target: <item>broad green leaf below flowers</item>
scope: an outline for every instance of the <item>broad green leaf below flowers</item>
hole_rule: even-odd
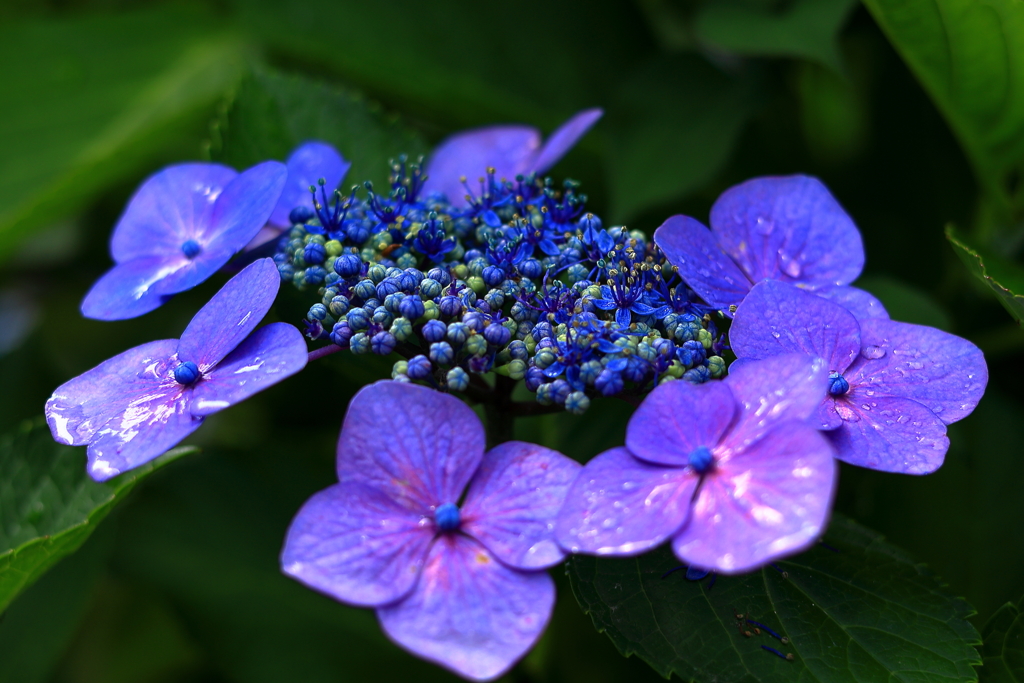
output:
[[[416,132],[382,112],[380,108],[355,92],[296,75],[288,75],[265,68],[254,71],[245,80],[226,113],[218,122],[219,140],[215,140],[212,155],[219,161],[242,168],[270,159],[285,160],[291,151],[303,142],[314,139],[331,143],[352,165],[341,185],[343,191],[352,185],[370,179],[378,188],[386,186],[388,173],[387,160],[403,153],[413,158],[428,151],[428,146]]]
[[[823,544],[748,575],[719,577],[710,587],[711,576],[699,582],[687,580],[682,570],[665,575],[680,564],[667,546],[637,558],[572,557],[568,566],[574,592],[580,604],[623,654],[639,656],[665,677],[675,673],[683,680],[704,683],[709,681],[860,683],[879,681],[932,683],[977,680],[979,634],[966,619],[973,613],[966,601],[948,594],[934,575],[879,535],[843,517],[834,516]]]
[[[1016,604],[1007,601],[989,620],[982,631],[983,643],[981,650],[984,665],[979,671],[979,683],[1024,683],[1024,597]]]
[[[23,590],[34,582],[61,558],[77,550],[114,506],[127,495],[142,478],[173,459],[198,450],[192,447],[178,448],[145,465],[102,484],[93,481],[86,474],[83,450],[56,444],[45,425],[37,424],[0,439],[0,613]]]
[[[1024,171],[1024,50],[1024,3],[1016,0],[865,0],[865,5],[930,95],[965,149],[980,183],[1005,212],[1012,203],[1021,204],[1020,174]]]
[[[993,254],[971,247],[965,243],[952,226],[946,226],[946,236],[957,255],[971,273],[991,289],[995,294],[999,301],[1019,325],[1024,317],[1024,295],[1017,292],[1024,292],[1024,271],[1014,264],[1004,261]]]
[[[180,158],[183,141],[195,140],[218,99],[241,75],[244,45],[236,36],[221,29],[212,13],[190,6],[168,5],[118,14],[85,14],[59,19],[11,21],[0,28],[0,64],[9,65],[0,74],[4,105],[0,109],[0,138],[4,145],[0,161],[0,259],[9,255],[16,242],[33,228],[67,218],[108,186],[138,174],[156,159],[171,154]],[[199,145],[193,145],[191,157],[199,153]]]

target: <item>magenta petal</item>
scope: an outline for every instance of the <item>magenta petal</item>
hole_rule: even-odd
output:
[[[680,528],[687,519],[691,500],[698,478],[688,468],[668,467],[648,464],[636,458],[624,447],[603,452],[586,464],[569,490],[554,531],[562,547],[570,551],[602,555],[637,555],[662,543]]]
[[[182,255],[170,260],[162,257],[139,258],[116,265],[99,279],[88,292],[80,307],[83,317],[101,320],[121,320],[137,317],[156,309],[168,300],[171,295],[163,293],[158,286],[163,279],[180,269],[188,266],[188,260]]]
[[[221,265],[253,239],[269,218],[283,191],[288,175],[286,165],[275,161],[266,161],[246,170],[227,185],[216,202],[207,229],[197,238],[203,250],[196,259],[207,259],[211,261],[219,261]]]
[[[982,350],[967,340],[934,328],[887,320],[868,320],[861,323],[862,355],[848,373],[847,380],[866,396],[889,396],[910,398],[926,406],[947,424],[958,421],[971,413],[983,395],[988,379],[987,365]]]
[[[824,530],[829,515],[837,471],[831,446],[820,433],[800,422],[781,422],[752,446],[723,459],[705,479],[694,502],[689,521],[673,539],[673,549],[682,562],[728,574],[743,573],[805,548],[815,542]]]
[[[318,186],[319,179],[325,179],[324,187],[329,198],[341,182],[349,169],[351,164],[342,157],[333,146],[325,142],[309,141],[296,148],[287,159],[287,180],[280,197],[269,219],[270,223],[285,228],[290,227],[291,223],[289,216],[291,210],[299,206],[313,207],[309,186]]]
[[[724,382],[742,408],[735,424],[726,438],[733,447],[754,442],[779,422],[785,420],[806,421],[817,413],[827,393],[828,375],[822,359],[797,353],[782,355],[763,360],[734,364]]]
[[[654,241],[664,253],[670,264],[678,268],[680,276],[700,297],[713,306],[723,309],[741,302],[751,287],[750,280],[721,248],[710,231],[698,221],[686,216],[679,215],[668,218],[655,232]]]
[[[114,415],[96,432],[87,449],[88,464],[87,469],[93,479],[103,481],[152,460],[171,448],[199,427],[204,419],[192,417],[189,407],[191,390],[171,380],[159,385],[153,384],[147,393],[134,395],[121,412]]]
[[[505,564],[520,569],[535,569],[549,567],[563,560],[565,555],[555,539],[553,524],[569,488],[581,468],[579,464],[558,452],[534,444],[519,442],[506,442],[486,453],[467,493],[461,513],[463,531],[480,541],[492,553]]]
[[[172,360],[177,344],[177,340],[159,340],[133,348],[109,359],[58,387],[46,403],[45,414],[54,438],[59,443],[76,446],[88,443],[103,426],[116,415],[124,412],[130,402],[140,395],[162,391],[161,387],[172,380]]]
[[[561,159],[589,130],[603,116],[603,111],[599,107],[579,112],[564,123],[549,136],[528,170],[539,174],[545,172]]]
[[[464,176],[475,193],[479,186],[477,179],[483,177],[489,167],[495,169],[498,179],[514,180],[515,176],[527,172],[541,145],[541,135],[535,128],[525,126],[508,125],[483,128],[458,133],[444,140],[434,151],[429,160],[426,171],[428,178],[424,185],[423,192],[442,192],[454,206],[465,206],[466,189],[460,179]]]
[[[720,245],[740,266],[754,282],[767,278],[806,283],[812,288],[849,284],[861,273],[864,261],[863,244],[858,230],[850,218],[821,182],[811,176],[796,176],[755,178],[729,189],[720,196],[711,210],[710,224]]]
[[[296,373],[305,367],[308,357],[307,345],[301,333],[293,326],[286,323],[271,323],[252,334],[205,375],[194,387],[191,409],[193,415],[198,416],[208,415],[233,405]]]
[[[390,638],[416,655],[439,664],[467,678],[480,681],[493,679],[510,669],[539,639],[550,617],[555,599],[554,583],[546,572],[522,572],[505,567],[474,540],[461,535],[445,535],[433,545],[415,590],[402,601],[377,609],[381,626]]]
[[[401,505],[376,489],[357,483],[340,483],[321,491],[308,500],[294,518],[287,533],[280,563],[284,572],[313,588],[344,602],[361,606],[378,606],[403,598],[417,582],[434,535],[434,525],[422,524],[420,514]]]
[[[816,294],[842,306],[852,313],[859,320],[864,320],[877,318],[888,319],[889,315],[881,302],[867,291],[851,286],[841,286],[837,287],[827,287],[814,290]]]
[[[181,360],[195,362],[203,374],[240,344],[259,323],[274,302],[280,285],[280,275],[272,259],[264,258],[252,263],[229,280],[196,314],[183,333],[179,343],[178,355]]]
[[[389,494],[397,500],[410,500],[421,506],[431,507],[450,502],[457,503],[465,487],[479,465],[485,449],[485,432],[475,413],[458,398],[422,386],[385,380],[363,387],[352,399],[345,418],[338,444],[337,467],[340,481],[362,481]]]
[[[835,403],[837,412],[843,421],[841,427],[826,433],[836,449],[836,457],[852,464],[881,471],[911,474],[928,474],[938,469],[942,464],[949,445],[945,423],[925,406],[910,399],[883,397],[864,397],[861,390],[857,389]]]
[[[842,306],[783,282],[768,280],[755,285],[737,310],[729,334],[729,340],[737,356],[761,359],[787,353],[798,352],[826,359],[827,370],[843,373],[859,354],[861,341],[860,328],[855,317]]]
[[[111,240],[111,253],[116,263],[120,263],[137,258],[159,256],[164,258],[181,254],[181,248],[184,242],[197,236],[209,222],[215,202],[223,190],[238,174],[232,169],[218,164],[204,163],[191,163],[170,166],[150,177],[141,185],[129,202],[113,233]]]
[[[689,382],[669,382],[659,386],[645,398],[628,423],[625,445],[633,455],[651,463],[682,467],[687,465],[689,454],[699,447],[714,448],[734,418],[737,404],[729,388],[721,381],[692,386]]]

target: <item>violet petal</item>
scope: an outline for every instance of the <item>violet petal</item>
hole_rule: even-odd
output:
[[[557,129],[547,138],[528,171],[540,174],[544,173],[558,162],[589,130],[603,116],[603,111],[599,108],[591,108],[577,113]]]
[[[723,310],[742,301],[751,286],[751,281],[721,248],[710,231],[698,221],[686,216],[679,215],[668,218],[655,232],[654,240],[671,264],[677,268],[682,279],[703,299],[711,305]]]
[[[322,177],[325,181],[324,188],[329,199],[349,170],[351,164],[343,158],[333,146],[325,142],[317,141],[308,141],[296,148],[289,156],[286,163],[287,171],[287,179],[280,197],[269,218],[269,222],[284,229],[291,226],[290,211],[300,205],[313,209],[312,199],[309,187],[316,186],[319,194],[318,182]]]
[[[550,567],[565,559],[565,554],[558,545],[553,530],[553,524],[569,488],[581,468],[579,464],[558,452],[533,444],[513,441],[501,444],[484,455],[477,473],[471,482],[461,511],[463,531],[478,540],[503,563],[518,569],[536,569]]]
[[[285,323],[272,323],[261,328],[252,334],[207,373],[194,387],[191,411],[194,416],[205,416],[231,406],[300,371],[306,364],[308,357],[307,346],[301,332],[292,325]]]
[[[181,336],[178,348],[178,355],[181,360],[195,362],[203,374],[240,344],[259,323],[274,302],[280,285],[280,275],[272,259],[264,258],[252,263],[233,277],[198,311]]]
[[[929,474],[942,465],[949,445],[945,423],[925,406],[910,399],[885,397],[864,397],[858,388],[847,397],[836,401],[836,409],[844,422],[839,428],[825,433],[836,448],[836,457],[852,464],[876,470],[910,474]]]
[[[718,241],[755,283],[766,278],[803,282],[814,288],[830,285],[845,285],[855,280],[863,268],[864,252],[860,234],[854,223],[821,182],[812,177],[796,175],[785,177],[765,177],[752,179],[726,190],[713,205],[710,215],[710,224]]]
[[[635,458],[626,448],[618,447],[601,453],[585,465],[567,494],[565,503],[556,522],[555,532],[561,546],[569,551],[603,555],[637,555],[662,543],[679,529],[688,519],[690,502],[699,477],[686,468],[652,465]]]
[[[510,669],[539,639],[550,618],[555,598],[554,582],[546,572],[522,572],[505,567],[473,539],[458,535],[444,535],[434,543],[416,588],[405,599],[377,610],[382,628],[395,642],[418,656],[437,663],[471,680],[492,680]]]
[[[751,447],[726,455],[704,480],[694,501],[689,521],[673,539],[673,549],[682,562],[731,575],[749,571],[780,557],[800,551],[814,542],[824,530],[830,511],[837,471],[831,446],[819,432],[801,422],[784,421],[778,423]]]
[[[284,572],[313,588],[344,602],[361,606],[377,606],[398,600],[409,593],[415,585],[425,562],[435,532],[432,524],[421,524],[422,514],[401,505],[382,492],[360,483],[343,482],[318,492],[305,503],[288,528],[280,563]]]
[[[925,405],[947,424],[958,421],[971,413],[983,395],[988,379],[987,365],[982,350],[967,340],[935,328],[887,320],[868,320],[861,323],[862,355],[850,370],[846,379],[866,396],[890,396],[910,398]]]
[[[431,507],[450,502],[457,503],[466,485],[478,467],[484,452],[485,438],[483,427],[474,412],[456,397],[421,386],[385,380],[364,387],[353,397],[345,418],[338,444],[337,467],[340,481],[363,481],[400,500],[411,500],[422,506]]]
[[[111,253],[116,263],[144,257],[167,257],[179,254],[184,242],[197,236],[209,222],[215,202],[223,190],[238,174],[230,167],[209,163],[191,163],[170,166],[149,177],[134,194],[114,230],[111,240]]]
[[[800,352],[825,359],[828,370],[843,373],[858,355],[861,347],[861,335],[857,319],[842,306],[783,282],[768,280],[755,285],[737,310],[729,334],[730,343],[737,356],[761,359],[785,353]]]
[[[734,418],[737,404],[729,388],[721,381],[692,386],[689,382],[669,382],[659,386],[647,396],[634,413],[628,424],[625,445],[634,456],[650,463],[680,467],[687,466],[690,452],[700,447],[713,448]]]
[[[859,320],[864,320],[877,318],[888,319],[889,315],[884,306],[879,300],[867,291],[851,286],[839,286],[837,287],[826,287],[814,290],[816,294],[842,306],[852,313]]]
[[[525,173],[541,147],[541,135],[536,129],[527,126],[508,125],[482,128],[458,133],[441,142],[431,155],[426,171],[428,177],[424,184],[423,192],[442,192],[454,206],[465,206],[466,189],[460,178],[465,177],[470,188],[477,192],[477,178],[483,177],[489,167],[495,168],[498,179],[514,180],[517,174]]]
[[[188,260],[181,254],[171,259],[158,256],[135,259],[116,265],[93,284],[82,302],[80,309],[84,317],[101,320],[122,320],[137,317],[156,309],[168,300],[172,295],[161,293],[156,285],[165,277],[188,265]]]

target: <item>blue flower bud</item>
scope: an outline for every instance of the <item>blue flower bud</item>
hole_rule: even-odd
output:
[[[322,304],[318,303],[311,306],[307,314],[307,319],[312,320],[322,321],[327,317],[328,311],[326,307]]]
[[[465,343],[469,336],[470,330],[465,324],[458,322],[453,322],[448,327],[446,337],[453,345],[460,346]]]
[[[400,292],[387,295],[384,299],[384,306],[388,311],[394,315],[400,315],[399,306],[401,302],[407,296]]]
[[[498,266],[491,265],[484,268],[481,275],[483,280],[488,287],[497,287],[505,278],[505,272]]]
[[[516,359],[510,361],[505,367],[508,376],[512,379],[517,381],[523,379],[526,373],[528,367],[526,361]]]
[[[333,266],[335,273],[344,278],[352,277],[359,274],[361,271],[363,263],[359,257],[352,254],[343,254],[335,259]]]
[[[543,405],[549,405],[553,404],[552,395],[552,388],[551,384],[542,384],[536,388],[536,401]]]
[[[612,396],[622,391],[624,384],[620,373],[604,368],[595,381],[595,387],[605,396]]]
[[[487,340],[481,335],[475,334],[470,336],[469,336],[463,346],[463,350],[468,354],[472,356],[482,356],[487,353],[488,349]]]
[[[371,342],[371,348],[373,352],[379,355],[387,355],[391,353],[397,344],[397,339],[389,332],[383,331],[373,335]]]
[[[710,356],[707,360],[707,367],[713,378],[720,378],[725,375],[726,369],[726,365],[724,359],[719,356]]]
[[[388,327],[391,323],[393,319],[392,314],[383,306],[378,306],[374,311],[372,317],[373,322],[384,327]]]
[[[435,510],[434,515],[434,519],[438,530],[442,532],[450,532],[459,528],[460,524],[460,510],[456,504],[449,502],[438,506]]]
[[[389,331],[395,336],[398,341],[405,341],[414,337],[414,331],[412,322],[403,317],[397,317],[391,324]]]
[[[698,366],[684,372],[682,379],[694,384],[701,384],[711,380],[711,374],[707,367],[702,366]]]
[[[532,366],[527,369],[525,376],[525,385],[528,390],[532,392],[537,391],[538,387],[542,385],[546,380],[543,370],[534,366]]]
[[[551,326],[547,321],[541,321],[535,325],[532,331],[532,335],[535,340],[539,342],[543,339],[553,337],[553,332]]]
[[[196,364],[191,361],[183,361],[173,370],[174,380],[180,384],[188,386],[196,382],[200,377],[200,372]]]
[[[193,239],[186,240],[181,246],[181,249],[186,258],[193,259],[200,253],[202,249],[199,243]]]
[[[375,263],[369,267],[367,271],[367,277],[375,284],[379,284],[387,275],[387,268],[381,264]]]
[[[463,307],[462,301],[458,296],[449,295],[441,298],[439,305],[439,309],[443,317],[452,318],[462,315]]]
[[[463,391],[468,387],[470,379],[468,373],[460,367],[455,367],[448,371],[446,378],[447,385],[450,390],[459,391]]]
[[[832,396],[842,396],[849,392],[850,386],[847,380],[839,373],[834,371],[829,373],[829,380],[828,393]]]
[[[485,322],[483,317],[479,312],[473,311],[469,311],[464,314],[461,321],[468,327],[474,331],[479,332],[483,330],[485,326]]]
[[[347,321],[340,321],[334,325],[333,329],[330,336],[332,342],[341,347],[344,348],[348,347],[350,340],[354,333]]]
[[[674,333],[675,339],[681,343],[691,340],[696,340],[702,327],[699,317],[692,314],[683,314],[678,318],[676,327]]]
[[[583,391],[574,391],[568,395],[565,401],[565,407],[567,411],[573,414],[580,415],[586,412],[590,405],[590,399]]]
[[[487,342],[496,346],[503,346],[509,343],[512,335],[510,330],[503,325],[497,323],[493,323],[484,328],[483,335]]]
[[[400,286],[399,281],[395,278],[387,277],[379,282],[376,287],[376,295],[378,299],[384,299],[389,295],[400,291]]]
[[[296,225],[305,223],[313,219],[314,215],[313,210],[309,207],[303,205],[293,208],[289,213],[289,220],[292,225]]]
[[[304,275],[304,279],[307,284],[313,285],[317,285],[323,282],[327,274],[326,270],[320,266],[315,265],[306,269]]]
[[[584,362],[580,367],[580,380],[589,385],[593,385],[603,369],[601,362],[597,360],[592,360]]]
[[[353,293],[361,299],[366,300],[376,297],[376,287],[372,281],[368,279],[365,279],[358,282],[353,289]]]
[[[543,272],[543,268],[541,264],[537,259],[531,258],[527,258],[517,265],[517,270],[522,276],[528,279],[535,279],[540,277]]]
[[[688,454],[688,464],[699,474],[703,474],[709,471],[713,465],[714,461],[713,455],[707,447],[703,446],[699,446]]]
[[[359,332],[351,336],[349,343],[349,347],[352,353],[357,354],[363,354],[368,353],[371,349],[371,344],[370,339],[365,332]]]
[[[426,277],[437,282],[443,286],[447,286],[451,283],[451,279],[447,270],[435,267],[427,272]]]
[[[484,297],[484,301],[491,310],[494,311],[500,310],[503,306],[505,301],[505,296],[499,289],[491,289]]]
[[[576,283],[584,280],[588,277],[589,271],[585,266],[579,263],[574,263],[567,269],[566,274],[570,283]]]
[[[448,342],[442,341],[431,343],[429,350],[429,354],[430,360],[440,366],[449,366],[453,364],[455,357],[455,353],[451,345]]]
[[[430,376],[433,370],[430,360],[425,356],[421,354],[413,357],[408,362],[407,374],[411,379],[423,380]]]
[[[631,382],[640,383],[650,374],[651,368],[649,364],[635,354],[627,358],[626,367],[622,371],[623,378]]]
[[[346,316],[346,320],[350,328],[355,331],[363,330],[369,325],[370,317],[363,308],[353,308]]]
[[[325,247],[319,243],[311,242],[305,246],[303,253],[304,260],[309,264],[322,264],[327,255]]]
[[[437,342],[444,339],[447,329],[446,325],[442,322],[438,320],[430,320],[422,327],[422,337],[428,342]]]
[[[509,342],[508,351],[512,359],[521,360],[526,361],[529,356],[529,352],[524,342],[517,340]]]
[[[421,296],[428,299],[433,299],[439,296],[442,290],[442,285],[436,280],[430,278],[426,278],[419,284],[419,288]]]
[[[407,318],[412,321],[417,320],[424,315],[425,309],[423,302],[418,296],[412,295],[404,298],[399,304],[398,309],[402,316]]]
[[[534,362],[536,366],[541,369],[545,369],[554,363],[556,359],[555,353],[549,348],[544,348],[536,351]]]
[[[571,392],[571,388],[567,381],[563,379],[557,379],[548,386],[551,387],[550,398],[552,402],[561,405],[565,403],[568,397]]]

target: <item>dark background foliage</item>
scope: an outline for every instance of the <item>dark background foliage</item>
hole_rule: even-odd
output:
[[[212,158],[243,166],[270,155],[282,159],[294,144],[315,135],[332,141],[356,163],[348,181],[382,177],[387,154],[424,151],[453,130],[497,122],[526,122],[548,132],[579,108],[602,106],[606,117],[553,172],[583,181],[592,209],[611,222],[650,232],[674,212],[705,218],[720,191],[753,175],[807,173],[821,177],[861,227],[868,254],[863,286],[881,297],[895,318],[937,326],[973,340],[986,351],[991,372],[989,391],[973,416],[950,428],[951,448],[943,469],[928,477],[897,476],[843,466],[836,507],[926,563],[977,610],[977,629],[999,611],[987,635],[1021,627],[1013,603],[1024,593],[1024,458],[1023,334],[1009,314],[1023,310],[1014,292],[1023,233],[1020,173],[1024,154],[1024,3],[953,1],[747,0],[523,1],[511,3],[224,0],[208,3],[111,0],[12,0],[0,10],[0,434],[38,416],[53,387],[132,345],[178,334],[222,281],[206,283],[142,319],[112,323],[83,320],[77,307],[89,285],[108,267],[107,237],[127,199],[143,177],[172,161]],[[360,385],[389,374],[389,364],[337,354],[239,407],[213,418],[190,442],[202,448],[149,476],[81,547],[15,600],[0,621],[0,682],[68,682],[451,680],[451,676],[396,649],[380,634],[371,612],[343,607],[279,575],[276,557],[289,519],[310,494],[332,482],[334,441],[349,397]],[[564,681],[657,680],[657,674],[636,658],[624,659],[579,609],[560,575],[561,596],[550,632],[509,680]],[[621,440],[628,413],[621,404],[597,402],[589,415],[533,418],[518,425],[518,437],[540,440],[583,460]],[[302,297],[288,295],[273,315],[297,323],[304,309]],[[964,248],[946,241],[945,226],[955,225]]]

